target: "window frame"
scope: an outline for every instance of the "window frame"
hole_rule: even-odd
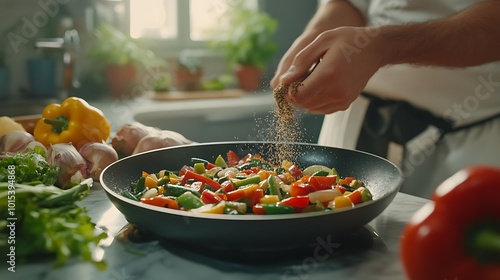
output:
[[[177,3],[177,38],[152,38],[142,37],[138,39],[147,44],[151,50],[161,56],[173,57],[178,56],[181,51],[185,49],[193,49],[201,52],[206,51],[207,53],[211,52],[207,49],[206,41],[195,41],[190,38],[190,1],[182,0],[175,0]],[[130,35],[130,1],[128,0],[126,2],[127,7],[126,11],[127,15],[126,22],[127,26],[125,31]]]

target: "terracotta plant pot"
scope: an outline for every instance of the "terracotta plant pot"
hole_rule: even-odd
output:
[[[177,90],[190,91],[197,90],[201,89],[201,79],[203,75],[202,69],[198,69],[193,73],[184,67],[180,66],[175,69],[174,74],[173,81],[173,85]]]
[[[125,96],[129,94],[132,86],[136,77],[136,67],[132,64],[128,64],[124,65],[110,65],[106,67],[105,71],[108,87],[112,95],[116,97],[121,97]]]
[[[243,90],[250,92],[256,91],[258,89],[262,75],[262,69],[258,68],[259,67],[253,66],[240,65],[235,67],[235,74],[239,84],[239,87]]]

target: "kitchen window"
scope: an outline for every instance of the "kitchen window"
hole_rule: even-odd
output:
[[[207,37],[206,31],[215,27],[220,23],[219,19],[233,0],[167,0],[130,0],[130,35],[134,38],[142,38],[154,41],[164,47],[174,47],[185,48],[202,47]],[[257,0],[245,0],[244,3],[253,8],[257,9]]]

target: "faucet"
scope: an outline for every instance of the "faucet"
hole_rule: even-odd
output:
[[[38,39],[35,43],[35,49],[57,50],[63,52],[63,63],[64,67],[63,72],[63,97],[67,97],[70,91],[80,86],[77,76],[76,69],[76,62],[80,45],[80,41],[78,31],[74,29],[70,29],[65,31],[63,38],[46,38]]]

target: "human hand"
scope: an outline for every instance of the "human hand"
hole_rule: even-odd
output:
[[[270,84],[272,88],[276,88],[280,82],[280,78],[290,67],[293,61],[297,54],[312,42],[316,38],[316,34],[305,32],[296,39],[292,45],[283,56],[280,61],[274,76],[272,79]]]
[[[288,94],[287,99],[294,104],[305,109],[310,113],[327,114],[347,109],[363,90],[371,76],[383,65],[382,46],[377,40],[376,28],[342,27],[323,32],[310,43],[300,50],[293,48],[289,51],[290,54],[285,56],[271,85],[280,83],[289,84],[299,80],[305,76],[312,65],[321,60],[319,64],[311,74],[303,81],[296,94]],[[298,48],[304,40],[296,44]],[[282,70],[289,66],[286,72]],[[295,53],[292,60],[292,53]]]

